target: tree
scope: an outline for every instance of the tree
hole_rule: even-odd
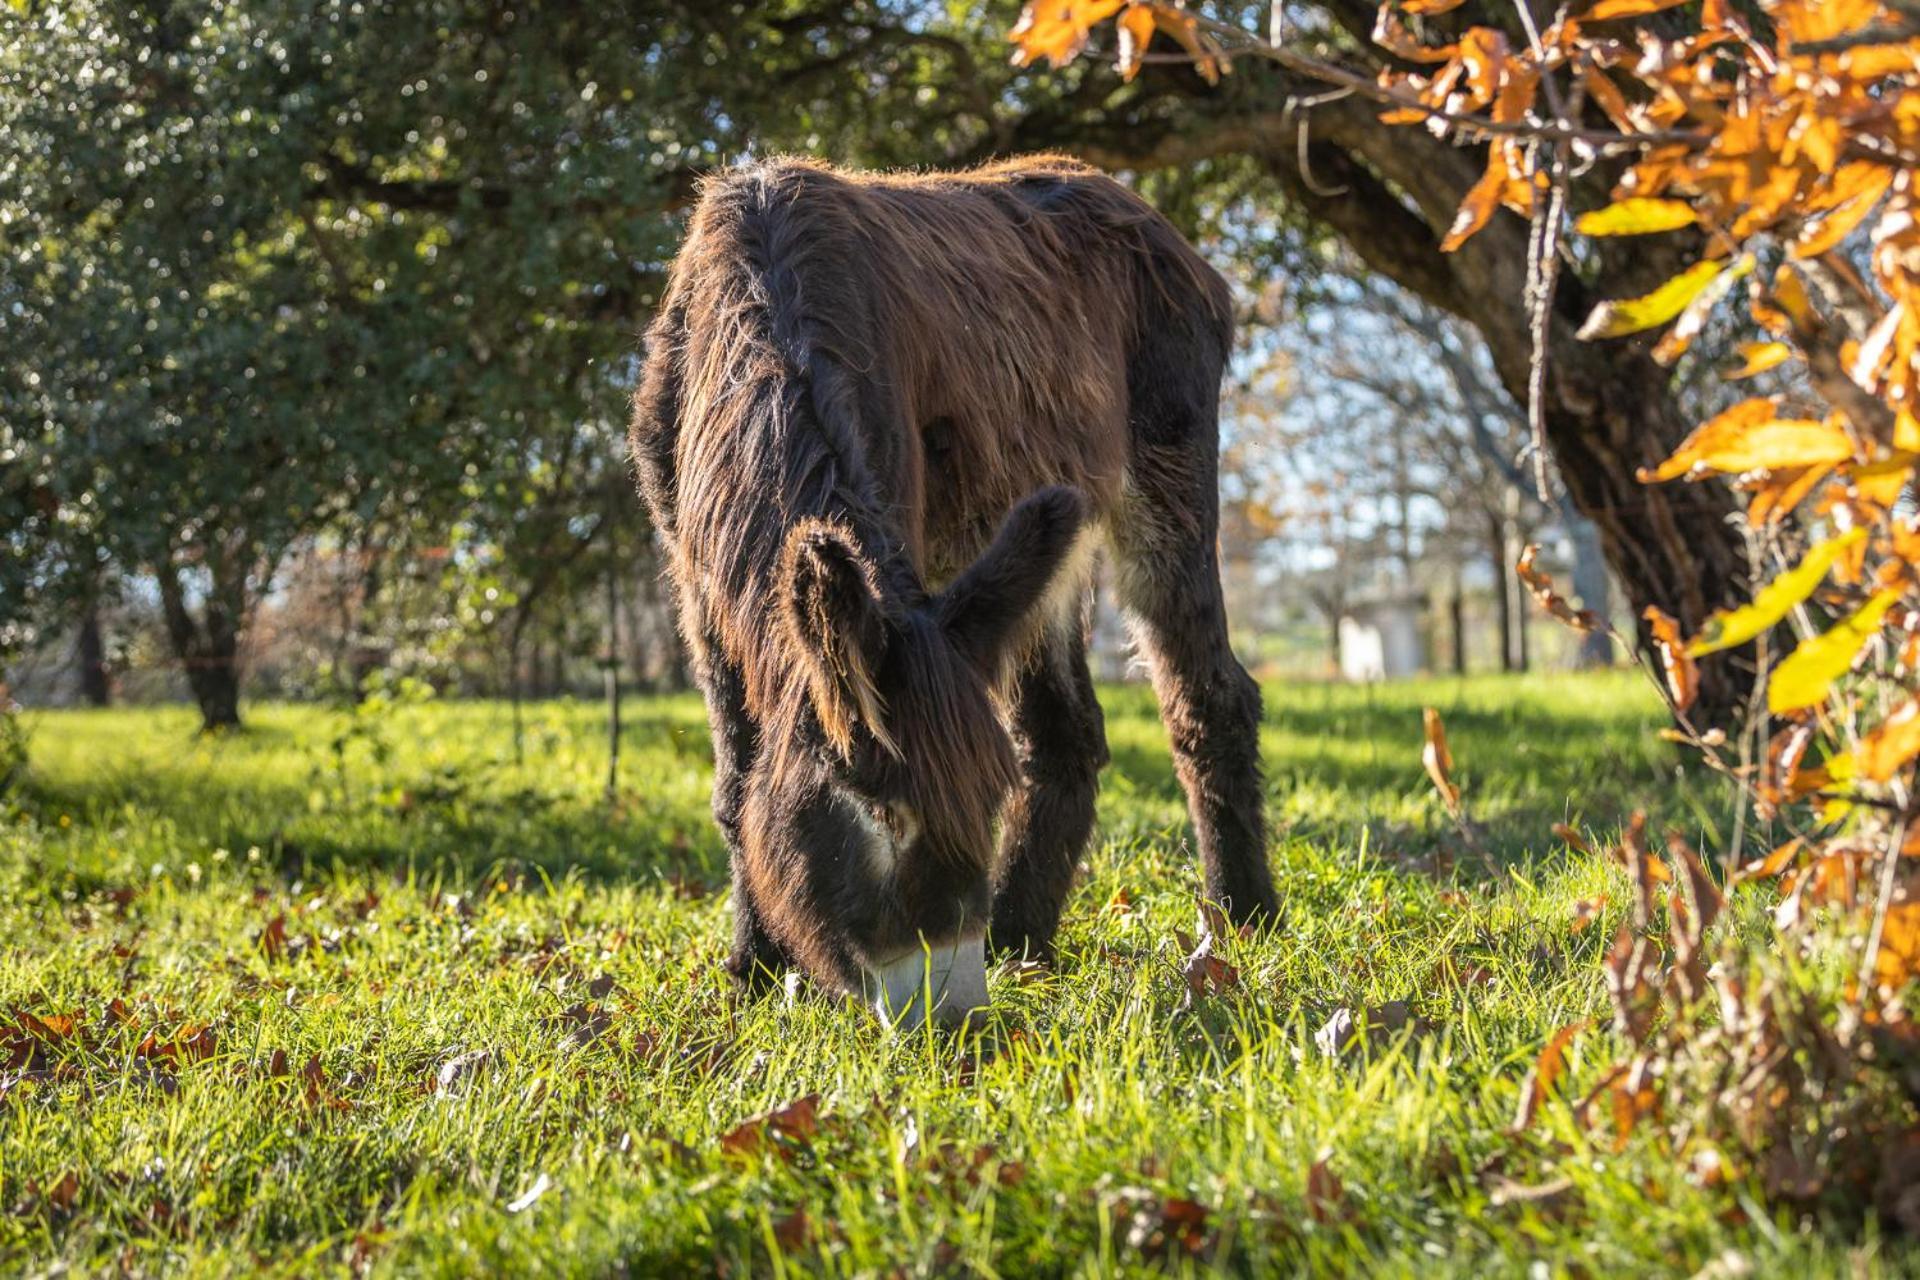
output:
[[[1179,67],[1145,66],[1129,86],[1081,65],[1053,75],[1074,77],[1050,101],[1036,102],[1016,132],[1023,143],[1066,146],[1106,167],[1142,172],[1199,167],[1215,181],[1245,185],[1253,174],[1283,195],[1293,209],[1337,236],[1361,262],[1432,306],[1465,321],[1482,337],[1501,384],[1516,403],[1529,403],[1536,319],[1528,305],[1531,224],[1496,212],[1464,245],[1447,244],[1462,203],[1488,170],[1488,147],[1387,121],[1371,90],[1380,75],[1418,71],[1426,54],[1400,26],[1388,26],[1385,47],[1373,39],[1380,8],[1371,0],[1318,0],[1296,7],[1233,6],[1222,23],[1167,6],[1141,5],[1207,59],[1232,54],[1232,74],[1207,82],[1182,52]],[[1575,504],[1598,528],[1602,546],[1636,612],[1655,604],[1692,626],[1743,592],[1744,544],[1726,520],[1735,507],[1724,489],[1702,485],[1650,493],[1634,479],[1682,438],[1689,423],[1648,340],[1593,345],[1577,337],[1581,323],[1602,298],[1640,294],[1700,257],[1705,236],[1695,231],[1650,247],[1595,243],[1562,275],[1545,317],[1544,434]],[[1499,33],[1505,49],[1525,46],[1527,22],[1551,20],[1541,4],[1518,7],[1472,0],[1464,5],[1426,4],[1436,45],[1475,27]],[[1079,52],[1091,28],[1123,7],[1112,3],[1030,6],[1069,16],[1064,28],[1028,28],[1024,52],[1064,62]],[[1601,156],[1569,180],[1569,199],[1575,211],[1603,206],[1626,162]],[[1702,715],[1730,715],[1744,697],[1745,673],[1728,666],[1712,673],[1702,694]],[[1269,32],[1268,19],[1277,12],[1284,24]],[[1331,92],[1324,68],[1340,77]]]
[[[656,162],[650,101],[612,87],[649,62],[645,33],[551,17],[517,31],[514,15],[478,3],[341,5],[316,16],[305,5],[181,3],[28,8],[0,51],[0,109],[14,184],[5,196],[13,397],[8,454],[30,453],[48,543],[87,541],[155,585],[174,646],[209,729],[237,724],[244,629],[290,548],[327,527],[454,500],[467,470],[514,451],[534,433],[616,404],[641,285],[662,262],[672,234],[664,214],[684,193],[681,167]],[[29,573],[44,581],[76,566],[44,545]]]

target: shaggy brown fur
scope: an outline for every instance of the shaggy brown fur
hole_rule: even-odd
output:
[[[834,987],[920,943],[991,930],[994,945],[1046,956],[1092,820],[1095,776],[1107,753],[1084,656],[1084,552],[1103,533],[1149,660],[1198,834],[1208,893],[1248,920],[1275,905],[1263,848],[1255,688],[1228,650],[1215,555],[1218,384],[1231,341],[1226,285],[1156,212],[1121,185],[1069,159],[1041,155],[959,174],[865,175],[782,159],[729,169],[706,182],[648,343],[631,438],[645,496],[666,544],[684,632],[708,700],[716,750],[715,812],[733,853],[737,922],[732,970],[744,980],[795,962]]]

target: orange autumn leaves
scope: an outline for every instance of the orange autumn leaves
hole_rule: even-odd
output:
[[[1184,50],[1202,76],[1212,84],[1230,67],[1223,51],[1205,32],[1195,15],[1179,4],[1139,2],[1135,0],[1035,0],[1027,5],[1010,36],[1016,47],[1011,61],[1020,67],[1045,58],[1056,68],[1068,64],[1086,47],[1092,28],[1118,14],[1118,67],[1124,79],[1130,80],[1137,74],[1145,54],[1156,32],[1165,34]]]

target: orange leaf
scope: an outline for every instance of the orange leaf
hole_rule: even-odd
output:
[[[1118,12],[1126,0],[1030,0],[1008,38],[1017,46],[1011,60],[1015,66],[1025,66],[1045,56],[1055,68],[1064,66],[1080,53],[1087,41],[1090,27]]]
[[[1603,893],[1593,898],[1579,900],[1574,905],[1570,932],[1575,935],[1582,933],[1597,919],[1604,910],[1608,902],[1608,895]]]
[[[1195,69],[1210,85],[1217,84],[1221,74],[1230,69],[1225,53],[1215,41],[1201,29],[1195,15],[1171,4],[1155,3],[1150,6],[1157,27],[1181,45],[1192,59]]]
[[[1137,74],[1142,64],[1142,58],[1149,45],[1157,24],[1151,8],[1138,6],[1128,7],[1118,21],[1119,36],[1117,67],[1124,81],[1131,81]]]
[[[1906,701],[1861,740],[1855,750],[1856,776],[1876,783],[1887,781],[1920,753],[1920,697]]]
[[[1454,221],[1440,247],[1442,252],[1453,252],[1486,225],[1499,205],[1511,177],[1505,147],[1496,143],[1489,151],[1487,168],[1481,177],[1467,193],[1456,214]]]
[[[1728,881],[1731,886],[1750,880],[1772,878],[1781,874],[1796,860],[1805,846],[1805,837],[1794,837],[1774,849],[1763,857],[1744,864],[1735,871]]]
[[[1893,171],[1876,165],[1853,171],[1862,174],[1861,180],[1848,185],[1858,188],[1822,218],[1803,229],[1788,248],[1793,258],[1815,257],[1839,245],[1874,209],[1894,179]]]
[[[1601,21],[1642,16],[1677,6],[1687,0],[1599,0],[1593,7],[1581,15],[1582,21]]]
[[[1458,818],[1461,812],[1461,794],[1451,777],[1453,763],[1440,714],[1435,708],[1428,707],[1423,710],[1425,744],[1422,753],[1423,765],[1450,813]]]
[[[1555,1031],[1523,1082],[1517,1113],[1509,1132],[1517,1134],[1530,1127],[1543,1100],[1555,1087],[1564,1069],[1566,1050],[1572,1039],[1588,1025],[1585,1020],[1563,1026]]]
[[[1601,623],[1592,610],[1584,609],[1576,611],[1568,601],[1555,590],[1551,578],[1536,568],[1534,562],[1539,550],[1538,544],[1527,544],[1515,566],[1517,575],[1544,610],[1558,621],[1582,633],[1591,632]]]
[[[1896,991],[1920,973],[1920,900],[1890,905],[1887,910],[1879,950],[1875,958],[1875,980],[1877,985],[1889,991]]]
[[[1655,647],[1660,659],[1676,712],[1683,713],[1692,705],[1698,693],[1698,670],[1693,658],[1689,653],[1676,621],[1656,606],[1649,605],[1643,615],[1651,631]]]

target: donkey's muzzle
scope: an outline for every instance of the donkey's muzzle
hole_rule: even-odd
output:
[[[961,1027],[981,1019],[988,1005],[983,935],[918,947],[862,972],[863,998],[885,1025],[894,1030],[913,1030],[923,1025],[930,1017],[941,1026]]]

